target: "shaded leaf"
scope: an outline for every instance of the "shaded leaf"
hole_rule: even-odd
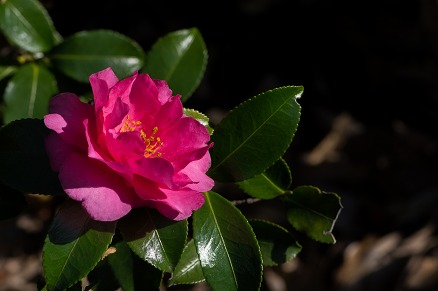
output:
[[[286,190],[290,187],[292,180],[291,173],[289,168],[286,162],[282,157],[275,164],[270,167],[263,173],[247,180],[241,182],[237,182],[238,186],[246,193],[251,196],[261,199],[271,199],[284,194]]]
[[[182,284],[195,284],[201,282],[205,280],[199,258],[195,248],[194,240],[190,240],[184,249],[180,259],[171,277],[168,282],[170,286]]]
[[[4,79],[13,74],[17,69],[17,67],[15,66],[0,66],[0,80]]]
[[[49,107],[49,101],[53,95],[57,94],[57,85],[54,76],[45,68],[35,63],[29,63],[19,68],[8,82],[5,90],[4,97],[5,106],[4,113],[4,122],[6,123],[23,118],[41,118],[48,113]]]
[[[340,197],[334,193],[323,192],[315,186],[299,186],[291,192],[284,196],[285,200],[288,204],[287,214],[289,223],[295,228],[300,231],[304,231],[311,239],[325,243],[335,243],[336,241],[332,233],[332,230],[342,208],[340,201]]]
[[[124,35],[110,30],[92,30],[79,32],[67,38],[53,49],[48,56],[54,66],[68,76],[80,82],[88,82],[90,75],[104,69],[111,67],[118,77],[122,79],[127,77],[142,67],[144,60],[144,53],[142,49],[136,42]]]
[[[9,41],[27,51],[35,53],[40,52],[46,52],[51,49],[55,42],[56,34],[52,21],[46,10],[38,0],[5,0],[0,2],[0,28]]]
[[[203,76],[207,62],[207,50],[202,36],[197,28],[190,29],[185,29],[172,32],[159,39],[152,47],[148,53],[144,67],[142,71],[149,74],[153,78],[166,80],[174,94],[182,94],[181,102],[184,102],[190,97],[199,84]]]
[[[205,193],[205,202],[203,206],[193,214],[193,236],[204,276],[207,282],[213,290],[256,290],[260,289],[262,270],[262,263],[260,250],[255,236],[247,220],[237,208],[227,200],[215,192]]]
[[[187,116],[193,117],[194,118],[199,122],[206,127],[210,134],[210,136],[213,132],[213,128],[209,126],[209,118],[205,115],[197,110],[184,108],[184,114]]]
[[[185,244],[188,231],[188,225],[187,220],[175,221],[168,219],[153,209],[145,208],[141,208],[132,211],[120,221],[119,227],[124,238],[131,249],[141,258],[162,271],[172,273],[181,255]]]
[[[262,173],[282,156],[290,145],[298,125],[300,114],[300,107],[296,100],[303,93],[303,86],[289,86],[275,89],[261,94],[241,104],[231,111],[216,127],[211,139],[215,145],[210,151],[212,160],[212,165],[208,173],[213,179],[222,182],[236,182],[245,180]]]
[[[111,247],[112,252],[89,274],[88,278],[94,291],[99,291],[116,290],[119,286],[123,291],[146,290],[159,290],[161,283],[163,273],[135,255],[124,241],[120,241]]]
[[[261,250],[264,266],[276,266],[294,259],[301,250],[301,246],[297,242],[293,236],[284,228],[276,224],[262,220],[251,220],[250,223],[257,238]]]
[[[59,182],[58,175],[51,170],[49,159],[46,153],[44,139],[49,131],[45,126],[42,120],[36,119],[22,119],[10,123],[4,126],[0,130],[0,180],[7,185],[23,192],[43,194],[58,194],[63,192],[62,188]]]
[[[111,242],[115,230],[116,222],[104,222],[92,220],[79,203],[68,199],[60,208],[54,218],[45,241],[43,249],[43,262],[44,272],[48,290],[62,290],[71,286],[80,280],[85,276],[95,267],[102,257]]]

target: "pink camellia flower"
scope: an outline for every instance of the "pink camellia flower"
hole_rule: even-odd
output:
[[[155,208],[164,215],[173,220],[181,220],[188,217],[205,203],[203,192],[213,189],[214,181],[206,175],[211,163],[209,149],[212,145],[208,130],[195,119],[184,115],[180,95],[172,96],[172,92],[165,81],[151,79],[149,75],[136,73],[120,82],[110,67],[89,77],[94,97],[94,105],[81,102],[77,96],[71,93],[62,93],[52,98],[50,105],[50,113],[44,117],[44,123],[51,130],[45,142],[52,168],[59,173],[59,177],[62,187],[69,197],[80,202],[93,219],[103,221],[114,221],[126,215],[132,208],[145,206]]]

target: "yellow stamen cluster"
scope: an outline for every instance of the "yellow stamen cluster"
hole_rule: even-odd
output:
[[[164,144],[159,137],[155,137],[158,131],[158,127],[154,127],[149,138],[142,128],[139,130],[140,136],[145,144],[144,157],[148,158],[153,156],[157,157],[161,157],[162,153],[157,150]],[[127,115],[126,119],[122,126],[120,130],[121,133],[127,132],[131,132],[137,130],[137,127],[142,125],[141,121],[134,121],[130,120],[130,116]]]
[[[155,154],[156,154],[157,157],[161,157],[162,153],[157,151],[163,144],[163,143],[160,138],[155,136],[156,135],[158,131],[158,127],[154,127],[150,136],[148,138],[147,136],[143,130],[140,130],[140,135],[144,142],[146,146],[144,153],[145,158],[146,157],[150,157]]]
[[[127,115],[127,117],[121,129],[120,128],[120,132],[131,132],[135,130],[137,126],[140,126],[142,124],[141,121],[131,121],[129,115]]]

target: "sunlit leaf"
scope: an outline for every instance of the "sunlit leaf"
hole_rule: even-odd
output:
[[[193,236],[204,276],[207,282],[213,290],[258,290],[261,284],[262,264],[260,249],[252,229],[247,220],[237,208],[227,200],[215,192],[209,192],[205,194],[205,202],[203,206],[193,214]]]
[[[56,81],[52,73],[43,66],[33,63],[29,63],[19,68],[8,82],[5,90],[4,97],[5,106],[4,111],[4,122],[6,123],[23,118],[41,118],[48,113],[49,107],[49,99],[58,92]]]
[[[231,111],[215,128],[212,138],[215,146],[210,149],[212,164],[208,174],[214,179],[221,182],[236,182],[246,180],[264,172],[269,167],[275,163],[285,152],[293,139],[300,117],[300,106],[296,100],[303,93],[303,86],[287,86],[265,92],[241,104]]]
[[[183,284],[195,284],[201,282],[205,280],[199,258],[193,240],[190,240],[184,249],[182,254],[180,260],[176,266],[171,278],[169,280],[169,286]]]
[[[67,38],[53,49],[48,56],[54,66],[68,76],[80,82],[88,82],[90,75],[106,68],[111,67],[116,74],[121,79],[127,77],[142,67],[144,60],[144,53],[141,47],[133,40],[122,34],[108,30],[91,30],[79,32]]]
[[[46,283],[49,291],[54,290],[62,290],[71,286],[80,280],[85,276],[95,267],[102,257],[111,242],[115,230],[116,222],[104,222],[92,220],[79,203],[74,201],[67,201],[61,206],[56,215],[48,232],[43,249],[43,264]]]
[[[290,187],[292,180],[291,173],[287,164],[284,159],[280,158],[275,164],[268,168],[265,172],[250,179],[242,181],[237,183],[242,190],[253,197],[264,199],[271,199],[284,194],[286,190]]]
[[[0,180],[7,185],[22,192],[44,194],[57,194],[62,193],[62,188],[59,182],[57,173],[52,171],[45,147],[44,140],[49,130],[45,126],[42,120],[36,119],[22,119],[10,123],[0,129]]]
[[[315,186],[299,186],[289,193],[283,196],[288,206],[287,214],[288,220],[295,229],[303,231],[312,239],[325,243],[335,243],[336,241],[332,233],[334,225],[342,208],[339,196],[335,193],[331,193],[323,192]]]
[[[148,262],[160,270],[171,273],[175,267],[180,257],[184,247],[188,230],[188,225],[187,220],[175,221],[168,219],[153,209],[141,208],[133,211],[121,220],[119,227],[125,240],[129,246],[139,257]]]
[[[203,76],[206,67],[208,55],[204,41],[197,27],[190,29],[184,29],[172,32],[159,39],[152,47],[147,56],[143,72],[147,73],[152,77],[158,79],[166,80],[174,94],[181,94],[183,103],[190,97],[199,84]]]
[[[301,250],[301,246],[296,241],[294,237],[284,228],[276,224],[262,220],[251,220],[250,223],[256,235],[261,250],[264,266],[275,266],[282,264],[295,258]]]
[[[35,53],[40,52],[46,52],[51,49],[55,42],[56,34],[52,21],[46,10],[38,0],[4,0],[0,2],[0,28],[9,41],[27,51]]]

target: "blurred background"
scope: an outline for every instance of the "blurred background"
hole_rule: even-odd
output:
[[[136,41],[147,51],[158,38],[170,32],[185,28],[198,27],[205,41],[209,56],[206,73],[201,85],[184,106],[204,112],[216,123],[228,111],[243,101],[265,91],[286,85],[304,85],[304,93],[299,102],[302,107],[301,120],[295,137],[285,157],[291,168],[293,179],[292,187],[309,184],[340,195],[344,207],[333,231],[338,243],[326,246],[297,233],[297,239],[304,248],[297,258],[282,266],[265,269],[262,290],[360,291],[365,290],[429,291],[438,290],[438,109],[438,2],[430,0],[402,1],[243,0],[227,1],[85,1],[42,0],[60,34],[65,38],[78,31],[104,28],[121,32]],[[37,204],[15,219],[0,222],[0,229],[3,237],[0,241],[0,290],[35,290],[41,273],[39,257],[47,225],[53,213]],[[273,202],[258,208],[255,204],[242,207],[248,215],[263,216],[281,224],[285,223],[280,204]],[[171,287],[167,290],[206,290],[206,285]]]

